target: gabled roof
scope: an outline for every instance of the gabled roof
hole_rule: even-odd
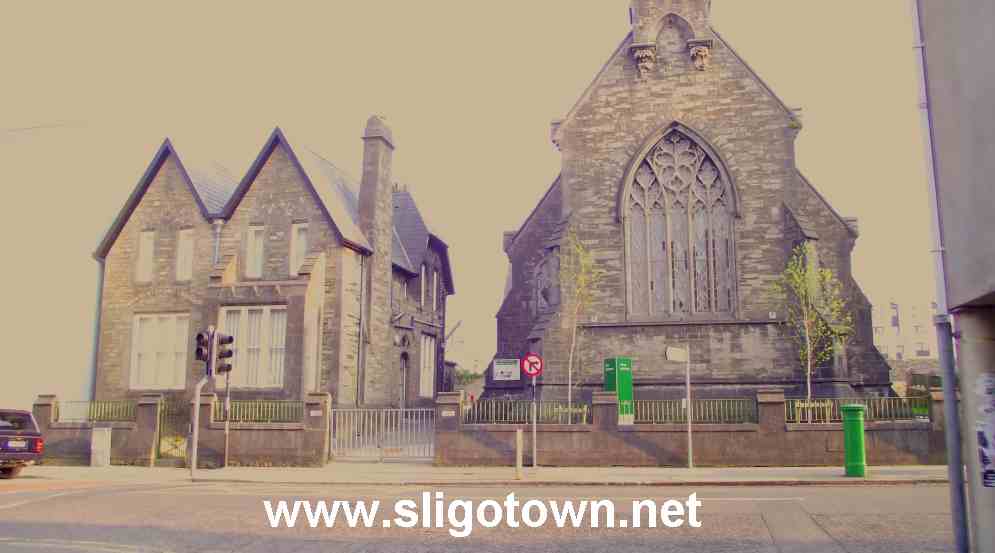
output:
[[[822,204],[826,207],[833,216],[854,238],[858,238],[858,233],[850,223],[838,213],[835,209],[818,190],[800,171],[796,171],[797,175],[803,184],[811,190]]]
[[[234,181],[223,167],[215,163],[188,168],[183,162],[170,140],[166,138],[159,148],[129,197],[101,241],[94,253],[95,258],[104,259],[133,212],[138,205],[166,160],[173,157],[186,184],[201,214],[207,221],[219,214],[224,203],[234,186]]]
[[[558,142],[561,131],[574,117],[579,109],[591,95],[597,84],[612,64],[620,55],[624,55],[628,51],[633,39],[631,30],[604,64],[591,82],[558,125],[552,136],[554,142]],[[713,27],[709,26],[708,29],[715,37],[750,74],[768,94],[784,111],[790,120],[798,121],[796,115],[752,68]]]
[[[169,139],[165,140],[94,254],[98,258],[104,258],[126,222],[139,203],[164,162],[173,155],[188,186],[205,220],[230,218],[276,147],[282,144],[286,149],[288,156],[300,171],[313,196],[329,218],[333,227],[346,245],[365,253],[372,253],[372,247],[359,225],[357,186],[354,179],[326,158],[309,149],[294,150],[280,128],[276,128],[270,135],[244,177],[238,182],[224,167],[213,161],[198,162],[193,165],[183,163]],[[395,218],[391,255],[393,265],[414,276],[429,243],[431,232],[411,200],[412,212],[406,209],[399,228]],[[409,243],[423,243],[415,264],[401,237],[405,229],[415,229],[415,240]],[[452,278],[446,254],[444,261],[448,288],[452,291]],[[445,243],[435,237],[445,250]]]
[[[561,174],[558,174],[542,197],[533,208],[533,209],[514,234],[508,246],[509,251],[515,241],[533,219],[540,208],[555,190],[557,190],[561,180]]]
[[[818,240],[819,238],[818,234],[815,230],[815,228],[807,218],[803,217],[800,213],[796,213],[787,203],[781,203],[787,215],[799,229],[805,239],[814,240]]]
[[[417,271],[424,261],[429,247],[437,247],[442,260],[444,281],[449,294],[455,294],[453,277],[448,252],[448,245],[431,228],[419,210],[411,193],[405,190],[401,190],[393,193],[394,217],[394,223],[396,234],[400,239],[402,248],[407,252],[412,267]]]
[[[365,237],[359,226],[358,195],[357,197],[355,180],[346,172],[338,167],[331,161],[310,149],[306,149],[300,157],[304,168],[315,174],[320,174],[339,201],[335,206],[341,206],[354,227],[353,231]],[[392,264],[413,275],[418,274],[401,242],[395,226],[393,234],[392,247]]]
[[[226,219],[230,218],[276,147],[282,144],[287,152],[288,156],[300,171],[307,186],[315,199],[325,212],[331,224],[346,245],[364,252],[371,252],[372,248],[359,227],[349,207],[347,177],[332,164],[309,150],[302,151],[299,157],[284,135],[281,128],[275,128],[222,211],[222,216]]]

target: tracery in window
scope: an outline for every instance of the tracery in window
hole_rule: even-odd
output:
[[[733,222],[734,206],[730,185],[717,163],[701,145],[677,128],[668,131],[639,163],[624,201],[628,254],[629,314],[636,317],[654,317],[681,316],[704,313],[728,313],[733,311],[735,282]]]

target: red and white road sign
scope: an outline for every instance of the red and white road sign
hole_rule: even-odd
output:
[[[522,371],[526,376],[534,378],[540,376],[543,370],[544,364],[542,357],[538,354],[534,353],[529,353],[521,359],[520,363]]]

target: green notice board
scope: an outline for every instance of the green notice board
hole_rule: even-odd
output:
[[[632,359],[627,357],[617,357],[604,360],[604,390],[617,392],[619,424],[634,424],[633,380],[632,373],[633,366]]]

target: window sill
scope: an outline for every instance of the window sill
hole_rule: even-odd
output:
[[[585,328],[626,327],[655,326],[697,326],[720,325],[778,325],[783,323],[784,321],[780,319],[747,319],[722,318],[718,319],[704,319],[630,320],[607,322],[581,322],[579,326]]]

